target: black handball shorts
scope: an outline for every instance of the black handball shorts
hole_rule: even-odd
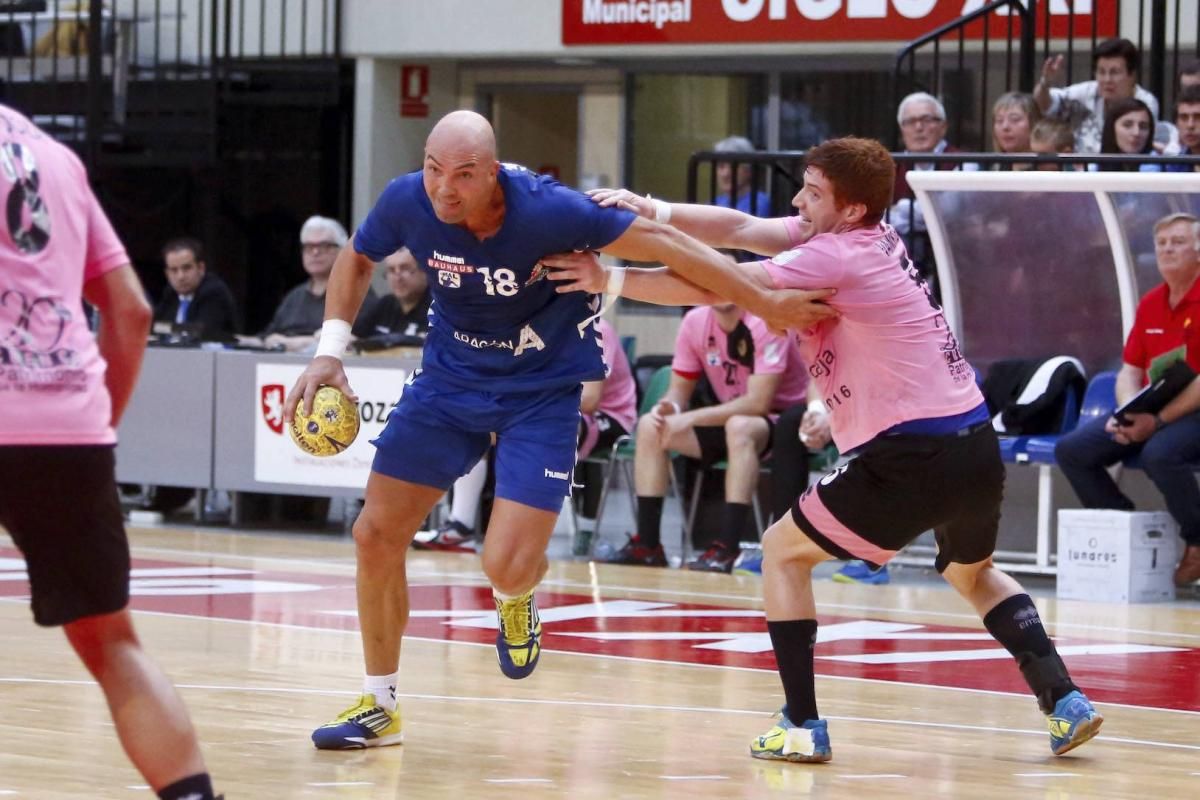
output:
[[[33,619],[41,626],[58,626],[86,617],[119,611],[127,605],[129,596],[130,556],[115,481],[115,460],[112,446],[4,446],[0,446],[0,522],[24,555],[31,587]]]
[[[861,559],[876,567],[886,563],[902,548],[926,530],[934,530],[938,550],[936,566],[940,574],[951,563],[971,564],[984,560],[993,553],[997,539],[1005,470],[999,454],[998,442],[990,423],[985,422],[951,435],[898,434],[880,437],[868,443],[855,458],[827,475],[803,493],[791,511],[796,525],[826,552],[840,559]]]

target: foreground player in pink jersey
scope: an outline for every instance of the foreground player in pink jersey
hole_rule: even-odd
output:
[[[0,477],[0,526],[7,531],[26,560],[34,621],[41,626],[62,626],[67,639],[105,694],[118,738],[134,765],[162,800],[213,800],[213,791],[187,710],[167,678],[140,647],[129,610],[130,557],[114,476],[115,429],[133,391],[146,345],[152,313],[124,248],[94,196],[79,158],[18,113],[0,104],[0,195],[8,198],[7,226],[0,228]],[[82,298],[100,310],[99,337],[93,337],[83,313]],[[37,715],[71,725],[76,714],[69,705]],[[87,753],[70,755],[86,769]],[[110,794],[115,788],[96,787],[96,795]]]
[[[1053,753],[1062,754],[1095,736],[1103,719],[1072,682],[1031,601],[1020,585],[993,565],[1004,476],[997,443],[972,371],[934,298],[912,264],[896,231],[880,221],[891,197],[894,163],[885,148],[873,140],[846,138],[828,141],[809,151],[802,189],[792,201],[800,216],[765,221],[727,208],[664,204],[624,192],[601,192],[596,198],[672,224],[712,245],[776,256],[735,267],[769,288],[832,287],[838,292],[828,301],[841,315],[800,332],[802,352],[831,415],[833,438],[840,451],[856,456],[803,493],[788,516],[776,522],[763,537],[764,605],[787,702],[778,724],[750,744],[753,757],[805,762],[829,761],[832,754],[826,721],[817,716],[812,652],[819,635],[810,575],[815,565],[834,556],[884,564],[903,546],[931,527],[938,542],[937,570],[982,616],[986,629],[1012,654],[1048,720]],[[613,281],[585,258],[549,261],[566,265],[564,291],[606,284],[637,300],[712,303],[713,294],[698,287],[717,285],[707,269],[633,270]],[[681,286],[694,282],[692,297],[682,298]]]

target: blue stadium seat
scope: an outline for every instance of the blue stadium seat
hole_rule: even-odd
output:
[[[1051,460],[1053,455],[1053,443],[1059,436],[1074,429],[1080,417],[1079,403],[1074,388],[1067,388],[1064,400],[1064,412],[1058,434],[1015,436],[999,435],[1001,459],[1007,463],[1022,463],[1033,461],[1029,454],[1029,448],[1035,442],[1049,441]]]
[[[1061,435],[1072,430],[1079,425],[1088,423],[1098,418],[1105,417],[1112,413],[1115,407],[1115,371],[1098,372],[1089,383],[1076,418],[1067,426],[1065,418],[1063,428],[1058,435],[1029,436],[1024,446],[1024,457],[1020,460],[1040,464],[1054,464],[1054,447]]]

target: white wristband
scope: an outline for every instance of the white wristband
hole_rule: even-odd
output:
[[[669,403],[673,407],[675,414],[681,414],[682,412],[679,403],[673,400],[669,399],[665,399],[664,402]]]
[[[620,296],[623,286],[626,274],[626,267],[608,267],[608,279],[605,293],[610,297],[616,297]]]
[[[332,318],[324,321],[314,357],[330,356],[341,360],[351,339],[351,326],[349,322],[339,319]]]
[[[661,200],[651,198],[655,206],[655,222],[662,224],[669,224],[671,217],[671,204]]]

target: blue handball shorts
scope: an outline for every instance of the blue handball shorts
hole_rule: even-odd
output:
[[[371,470],[400,480],[445,490],[474,466],[490,447],[492,433],[496,433],[496,497],[557,513],[571,490],[579,422],[580,385],[542,391],[499,393],[458,388],[419,370],[412,375],[379,437],[371,441],[377,449]]]

